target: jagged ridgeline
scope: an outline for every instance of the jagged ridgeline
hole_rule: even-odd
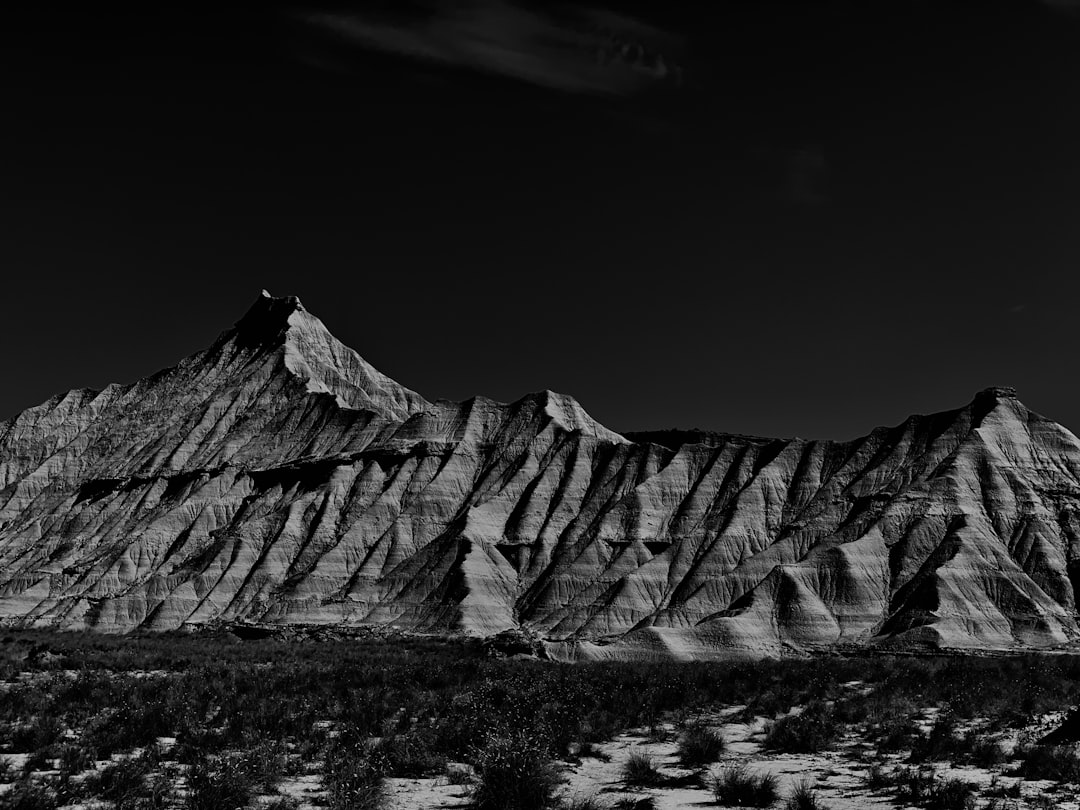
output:
[[[1080,443],[1070,431],[1026,409],[1009,389],[988,389],[960,409],[907,420],[850,442],[765,439],[712,433],[617,434],[599,425],[572,398],[545,390],[508,405],[478,397],[461,403],[431,402],[384,376],[332,336],[297,300],[263,294],[248,313],[210,347],[138,383],[59,396],[0,425],[0,614],[8,624],[122,632],[140,628],[162,631],[218,623],[372,626],[422,632],[485,635],[522,629],[558,658],[716,657],[854,646],[996,649],[1057,647],[1078,639],[1076,596],[1080,494]]]

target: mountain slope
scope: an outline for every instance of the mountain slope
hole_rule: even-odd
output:
[[[461,403],[429,402],[384,376],[339,342],[295,299],[262,294],[248,314],[208,349],[133,385],[69,392],[0,424],[0,616],[13,623],[121,632],[242,621],[288,624],[359,624],[489,635],[517,627],[544,638],[550,653],[560,657],[710,657],[738,650],[757,654],[853,645],[1006,649],[1060,647],[1078,638],[1076,595],[1080,493],[1080,442],[1068,430],[1027,410],[1009,389],[987,389],[962,409],[912,418],[851,442],[779,440],[720,434],[681,434],[665,444],[630,440],[599,425],[572,398],[543,391],[506,405],[478,397]]]

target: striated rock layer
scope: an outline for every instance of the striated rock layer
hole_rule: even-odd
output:
[[[571,398],[545,390],[508,405],[478,397],[461,403],[431,402],[387,378],[334,338],[297,300],[263,294],[244,318],[206,350],[135,384],[69,392],[0,424],[0,618],[11,624],[106,631],[167,630],[224,622],[378,626],[425,632],[490,635],[516,629],[543,640],[550,654],[564,659],[655,656],[697,658],[862,646],[998,649],[1062,647],[1080,638],[1076,604],[1080,554],[1080,442],[1070,431],[1026,409],[1009,389],[988,389],[963,408],[908,420],[847,443],[672,432],[623,436],[601,427]]]

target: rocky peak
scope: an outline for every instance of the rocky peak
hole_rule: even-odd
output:
[[[525,399],[534,401],[539,408],[559,426],[570,432],[578,431],[584,435],[619,444],[628,443],[627,439],[603,426],[587,413],[580,403],[572,397],[549,390],[545,390],[528,395]]]
[[[396,419],[404,419],[431,406],[424,398],[384,375],[332,335],[320,319],[310,313],[296,296],[274,297],[264,289],[249,310],[224,338],[246,350],[280,352],[286,369],[306,383],[310,392],[333,394],[341,407],[376,411]]]
[[[979,403],[995,404],[1002,401],[1018,401],[1016,389],[1008,386],[992,386],[982,390],[975,395],[974,402]]]
[[[248,347],[272,347],[281,345],[287,338],[290,328],[300,323],[306,318],[317,320],[310,315],[297,296],[275,297],[263,289],[259,296],[244,315],[227,334],[234,341]]]

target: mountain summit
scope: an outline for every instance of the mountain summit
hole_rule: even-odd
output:
[[[915,417],[848,442],[768,439],[713,433],[617,434],[596,423],[573,398],[545,390],[506,405],[479,396],[464,402],[430,402],[380,373],[338,340],[295,297],[275,298],[264,292],[244,317],[207,349],[134,384],[68,392],[0,424],[0,617],[9,624],[107,631],[164,630],[220,623],[362,625],[436,633],[490,635],[515,628],[537,636],[553,658],[711,657],[853,647],[983,649],[1038,649],[1071,646],[1079,637],[1076,587],[1080,580],[1080,442],[1067,429],[1026,409],[1010,388],[988,388],[959,409]]]
[[[285,367],[298,378],[306,382],[309,391],[327,393],[334,396],[342,407],[360,410],[369,410],[388,416],[404,419],[425,409],[429,404],[419,395],[405,388],[379,372],[334,337],[318,318],[308,312],[297,297],[275,298],[264,290],[245,315],[223,339],[245,347],[283,352]]]

